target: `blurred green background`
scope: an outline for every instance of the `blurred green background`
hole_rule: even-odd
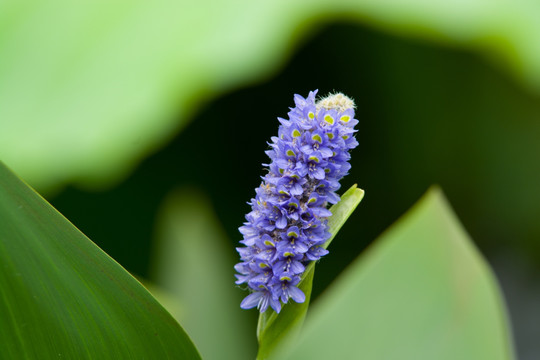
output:
[[[531,2],[427,2],[412,0],[400,5],[393,1],[327,1],[263,4],[239,1],[218,2],[206,1],[197,5],[145,3],[141,1],[68,5],[62,4],[0,3],[0,159],[38,190],[74,224],[132,273],[159,283],[170,291],[188,293],[189,281],[205,274],[179,275],[186,287],[175,288],[175,280],[161,277],[163,237],[175,223],[170,213],[201,214],[201,229],[178,229],[187,242],[212,223],[205,247],[182,249],[178,252],[211,253],[218,268],[231,270],[222,277],[233,286],[238,231],[260,178],[268,139],[277,133],[277,116],[285,117],[295,92],[304,96],[315,88],[322,94],[338,90],[356,99],[360,146],[352,154],[352,170],[342,183],[343,191],[355,183],[366,191],[366,197],[331,246],[331,254],[319,263],[313,291],[315,299],[347,265],[434,183],[440,184],[469,233],[495,269],[508,302],[520,360],[540,358],[536,335],[540,330],[540,314],[536,309],[540,299],[540,98],[540,6]],[[247,359],[255,352],[255,312],[242,312],[238,316],[252,324],[251,341],[246,344]],[[239,289],[230,289],[232,305],[244,295]],[[178,317],[188,316],[180,302]],[[207,295],[221,297],[218,291]]]

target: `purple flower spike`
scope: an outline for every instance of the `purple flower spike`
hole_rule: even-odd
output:
[[[340,198],[335,192],[340,188],[339,180],[349,172],[349,151],[359,144],[354,137],[354,127],[358,122],[354,117],[354,101],[340,93],[315,101],[316,91],[311,91],[306,99],[299,95],[294,95],[295,107],[290,110],[287,119],[278,118],[280,124],[277,137],[271,137],[270,149],[266,153],[272,161],[266,165],[268,171],[250,203],[252,211],[246,215],[246,222],[239,229],[244,238],[240,243],[246,246],[237,248],[242,261],[235,266],[237,284],[246,284],[251,292],[242,302],[241,307],[245,309],[256,307],[263,313],[269,307],[279,314],[282,306],[291,299],[299,304],[305,302],[305,295],[298,287],[303,273],[310,262],[318,260],[329,252],[321,247],[331,236],[327,230],[328,217],[332,215],[327,208],[328,203],[335,204]]]

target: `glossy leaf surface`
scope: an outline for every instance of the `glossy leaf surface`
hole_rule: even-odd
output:
[[[145,288],[117,263],[100,249],[36,193],[0,163],[0,320],[0,342],[2,346],[2,357],[8,359],[133,359],[137,358],[156,359],[200,359],[199,354],[185,332],[172,317],[148,292]]]

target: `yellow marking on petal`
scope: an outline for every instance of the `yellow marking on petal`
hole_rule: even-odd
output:
[[[331,140],[334,138],[334,134],[332,133],[327,133],[328,138]]]
[[[287,233],[288,238],[289,237],[293,237],[296,238],[300,235],[299,234],[293,231],[291,231]]]
[[[283,174],[284,173],[284,169],[279,168],[281,169],[279,169],[280,174]]]
[[[271,241],[269,240],[265,240],[264,243],[265,245],[270,246],[275,246],[275,244]]]
[[[312,137],[312,141],[313,140],[317,142],[322,143],[322,139],[320,135],[316,134],[315,133]]]
[[[350,136],[344,135],[342,138],[345,140],[347,140],[349,137]]]
[[[346,115],[344,115],[339,119],[342,121],[346,123],[350,121],[350,116]]]
[[[268,265],[264,263],[260,263],[259,266],[260,268],[264,268],[268,267]]]
[[[299,179],[299,175],[295,174],[290,175],[291,178]]]
[[[311,120],[313,120],[315,118],[315,114],[313,112],[309,112],[308,114],[308,118]]]
[[[289,151],[288,149],[286,153],[287,155],[288,156],[295,156],[295,155],[294,151],[293,151],[289,149]]]
[[[314,161],[318,163],[320,162],[320,159],[315,156],[310,156],[309,159],[310,161]]]
[[[287,257],[295,256],[295,254],[290,252],[286,252],[283,254],[286,258]]]
[[[280,280],[283,281],[291,281],[292,279],[292,278],[287,276],[284,276],[280,277]]]
[[[308,200],[308,204],[316,202],[317,199],[313,197]]]
[[[334,118],[330,115],[328,114],[324,116],[324,121],[329,124],[331,125],[334,124]]]
[[[288,207],[293,207],[298,208],[298,204],[294,202],[292,202],[288,204],[290,206]]]
[[[302,135],[301,134],[299,130],[295,129],[294,129],[292,133],[293,138],[294,137],[298,137]]]

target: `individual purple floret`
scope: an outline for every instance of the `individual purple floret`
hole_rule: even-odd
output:
[[[306,267],[311,261],[316,261],[329,252],[321,247],[331,236],[327,229],[327,221],[331,213],[327,208],[327,203],[336,204],[340,197],[334,192],[340,188],[339,180],[348,173],[350,156],[349,151],[357,146],[354,127],[358,122],[354,117],[354,101],[340,93],[315,101],[316,91],[311,91],[306,99],[298,95],[294,96],[295,107],[288,113],[289,120],[278,118],[280,124],[277,137],[272,137],[270,145],[271,149],[266,152],[272,162],[264,165],[269,169],[250,204],[253,210],[246,215],[246,222],[239,229],[243,236],[242,244],[246,246],[237,248],[242,262],[235,265],[237,284],[247,284],[251,292],[241,303],[241,308],[248,309],[257,306],[262,313],[270,306],[279,314],[282,305],[292,298],[297,303],[305,302],[305,295],[297,286]]]

